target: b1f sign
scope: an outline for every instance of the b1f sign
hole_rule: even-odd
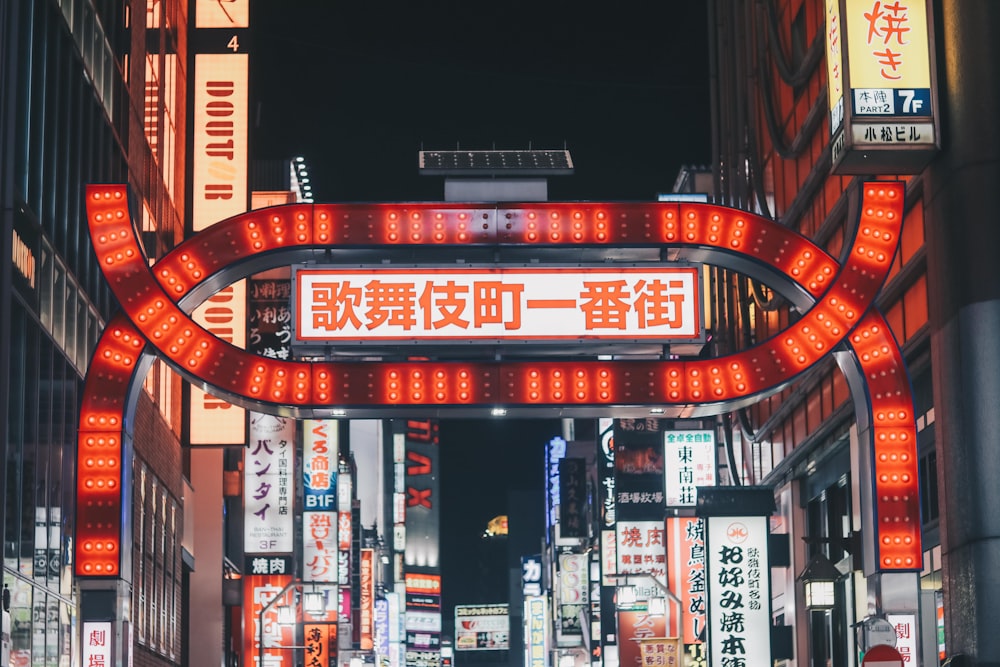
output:
[[[293,337],[297,346],[394,342],[442,342],[459,340],[466,343],[583,341],[601,339],[671,342],[693,342],[703,340],[698,269],[692,266],[660,265],[648,267],[596,267],[360,269],[301,268],[293,272],[295,305]]]

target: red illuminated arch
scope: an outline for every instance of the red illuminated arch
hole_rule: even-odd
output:
[[[842,265],[807,239],[771,221],[745,212],[701,203],[595,204],[549,203],[504,208],[446,204],[293,205],[249,212],[223,221],[188,240],[150,269],[129,216],[125,186],[91,186],[87,195],[90,231],[103,271],[124,312],[108,324],[90,367],[80,421],[77,573],[82,576],[117,576],[122,445],[137,366],[156,353],[197,386],[246,408],[301,417],[329,416],[333,408],[355,415],[410,409],[440,414],[476,406],[618,411],[629,406],[664,406],[668,416],[703,416],[749,404],[774,392],[838,347],[849,349],[848,372],[862,379],[859,424],[869,423],[875,474],[875,507],[879,521],[878,568],[887,570],[919,568],[921,560],[914,415],[901,354],[883,319],[871,305],[888,272],[897,245],[903,217],[903,185],[878,181],[864,186],[857,238]],[[628,247],[678,249],[692,257],[763,278],[804,310],[796,324],[750,349],[723,358],[684,361],[378,362],[297,362],[258,357],[218,339],[190,319],[189,310],[224,285],[264,269],[314,258],[335,250],[456,248],[533,246],[560,248]]]

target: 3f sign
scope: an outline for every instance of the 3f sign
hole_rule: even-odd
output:
[[[919,99],[916,99],[916,91],[911,89],[912,90],[900,90],[899,93],[903,101],[903,107],[902,109],[904,114],[917,114],[923,106],[923,100]]]

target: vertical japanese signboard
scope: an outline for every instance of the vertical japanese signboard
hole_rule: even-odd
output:
[[[614,434],[615,456],[616,517],[619,523],[625,520],[662,520],[665,506],[664,483],[664,445],[661,419],[620,419],[615,421]]]
[[[571,458],[565,457],[559,461],[559,493],[560,497],[559,524],[559,534],[561,538],[586,538],[589,533],[587,494],[586,460],[582,458]]]
[[[767,550],[770,520],[765,516],[708,516],[706,520],[706,568],[709,597],[709,664],[717,665],[730,664],[758,665],[771,663],[770,636],[770,576]]]
[[[693,507],[696,502],[696,487],[701,486],[715,486],[716,482],[716,445],[715,432],[710,430],[686,430],[664,432],[665,454],[665,471],[666,505],[670,507]]]
[[[640,646],[642,641],[665,636],[665,617],[661,615],[654,616],[643,610],[624,611],[618,611],[619,639],[619,667],[643,667],[643,660]],[[749,667],[750,663],[746,663]]]
[[[589,580],[587,568],[588,562],[588,554],[571,554],[566,553],[558,555],[558,588],[559,636],[581,636],[583,630],[581,626],[580,613],[589,603]]]
[[[339,526],[337,507],[336,483],[338,472],[338,422],[334,420],[303,420],[303,462],[302,467],[303,505],[303,578],[307,581],[337,583],[337,571],[338,536]]]
[[[668,569],[667,586],[682,602],[682,643],[686,645],[701,643],[700,635],[705,628],[707,605],[707,583],[706,579],[704,521],[696,517],[670,517],[666,521],[668,552]]]
[[[244,547],[247,553],[292,553],[294,549],[293,542],[293,526],[292,495],[294,491],[294,481],[292,476],[296,423],[294,419],[256,413],[252,413],[250,428],[250,445],[245,454],[244,487]]]
[[[114,639],[111,622],[92,622],[88,621],[83,623],[83,629],[82,664],[86,666],[101,667],[112,667],[114,663],[112,650]]]
[[[257,664],[259,655],[263,657],[263,664],[278,667],[292,664],[292,650],[280,647],[294,645],[294,626],[278,624],[277,607],[284,603],[291,604],[292,596],[286,591],[287,598],[275,601],[275,597],[292,581],[293,564],[290,557],[274,556],[255,556],[247,558],[243,580],[243,655],[247,657],[248,664]],[[274,601],[262,616],[262,610]]]
[[[826,37],[833,168],[835,173],[916,173],[922,170],[933,156],[939,145],[931,19],[928,0],[826,0]]]
[[[375,597],[374,580],[374,549],[364,547],[360,552],[360,645],[362,650],[372,650],[374,646],[374,601]]]

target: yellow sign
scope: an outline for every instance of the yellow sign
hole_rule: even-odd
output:
[[[843,18],[846,23],[851,88],[931,88],[930,72],[929,35],[925,0],[846,0]]]

